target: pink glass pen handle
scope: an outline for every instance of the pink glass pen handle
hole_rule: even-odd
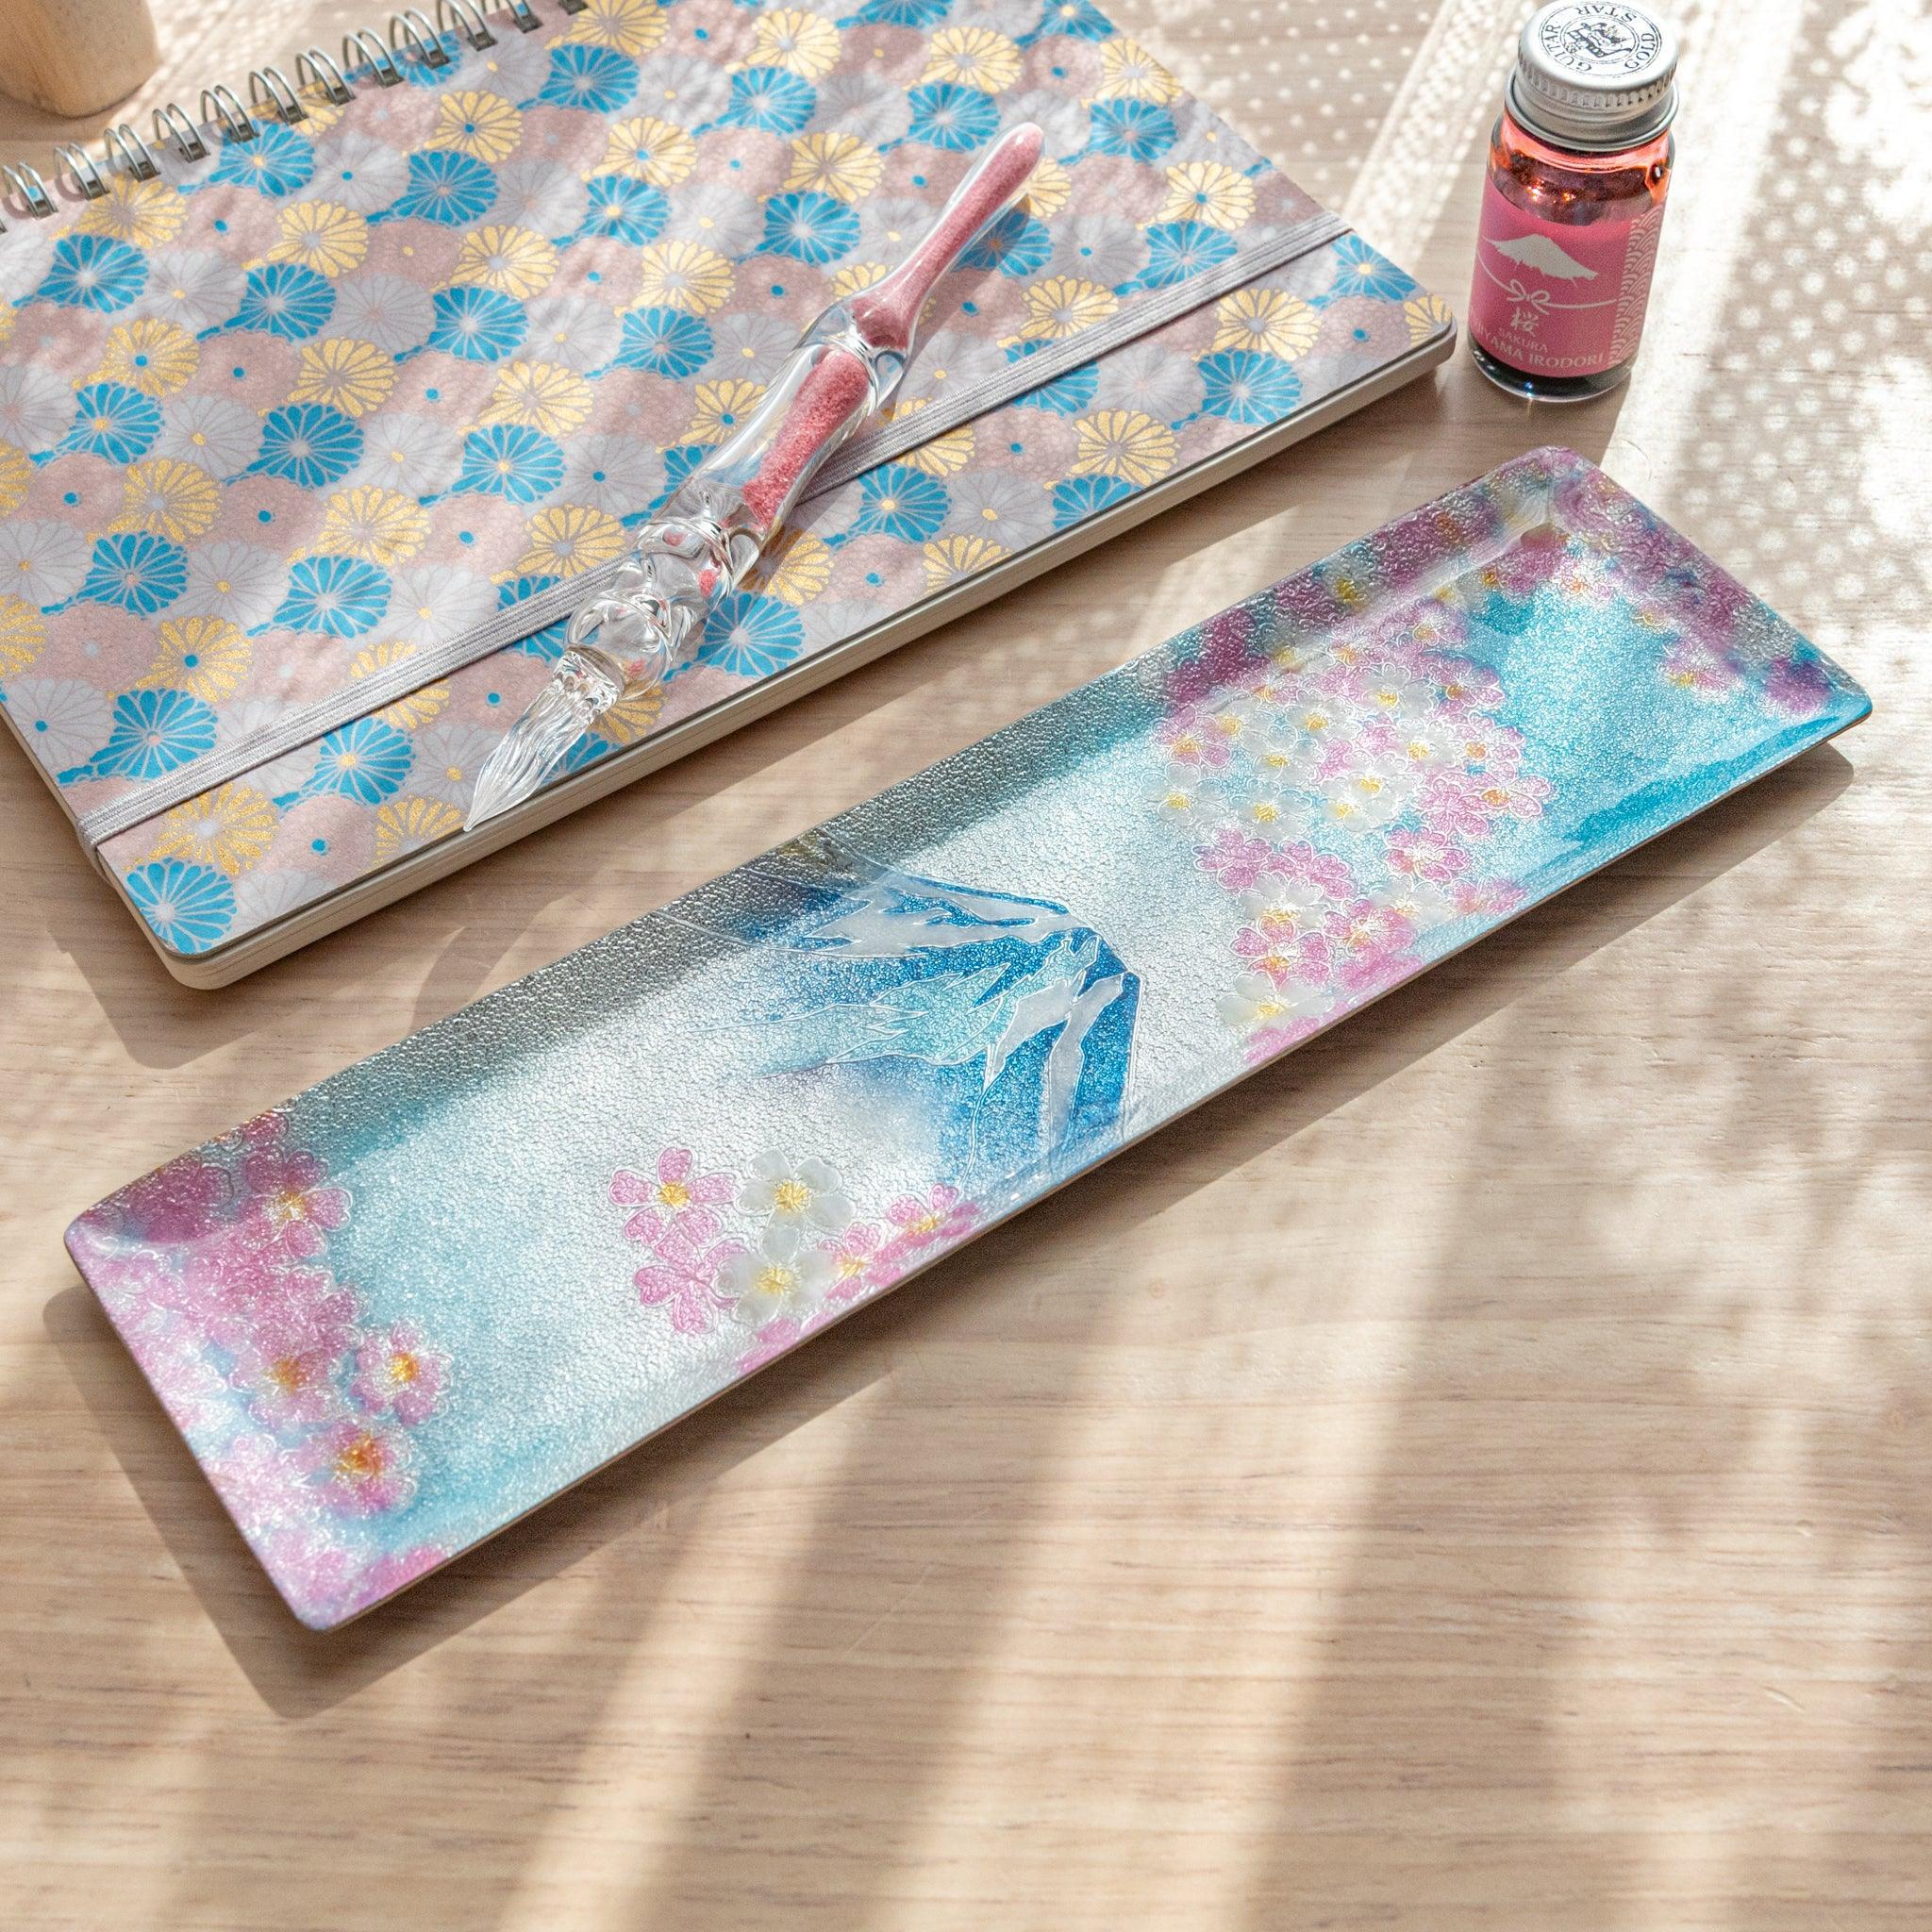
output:
[[[992,142],[955,189],[932,228],[883,280],[822,312],[746,421],[687,476],[640,535],[608,584],[573,614],[556,673],[482,768],[465,824],[475,826],[532,794],[586,731],[619,702],[647,693],[697,647],[708,611],[749,574],[814,475],[862,423],[892,395],[912,356],[921,315],[936,285],[980,232],[1017,200],[1041,156],[1041,129],[1024,123]]]

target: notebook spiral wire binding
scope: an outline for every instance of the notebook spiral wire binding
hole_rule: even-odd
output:
[[[369,26],[342,35],[340,61],[316,45],[295,55],[293,85],[278,66],[267,64],[248,74],[248,104],[220,82],[200,92],[198,115],[192,117],[177,100],[155,108],[148,140],[129,122],[117,123],[103,130],[98,159],[76,142],[58,142],[52,151],[55,188],[71,181],[83,200],[102,200],[117,172],[140,183],[160,176],[155,151],[172,149],[182,162],[204,161],[210,152],[203,129],[235,142],[248,142],[272,119],[292,125],[307,118],[301,96],[311,90],[337,107],[355,98],[350,77],[365,74],[381,90],[403,83],[406,57],[431,70],[447,66],[452,58],[444,42],[458,36],[476,51],[497,44],[483,0],[435,0],[433,20],[416,6],[389,16],[386,41]],[[0,164],[0,181],[33,220],[55,218],[60,211],[41,171],[25,162]],[[544,25],[532,0],[502,0],[502,25],[526,34]],[[566,16],[583,11],[587,0],[542,0]]]

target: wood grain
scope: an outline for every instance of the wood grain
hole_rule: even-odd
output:
[[[25,1927],[1204,1927],[1603,1928],[1603,1932],[1922,1926],[1932,1914],[1932,1359],[1925,791],[1932,385],[1922,159],[1932,141],[1924,1],[1690,0],[1679,172],[1647,347],[1626,393],[1568,415],[1512,406],[1459,358],[1441,376],[641,787],[223,994],[188,993],[164,976],[19,758],[0,759],[7,1216],[0,1329],[0,1922]],[[1026,1216],[347,1634],[309,1639],[281,1610],[65,1263],[58,1235],[71,1213],[140,1169],[839,809],[1517,449],[1557,439],[1585,449],[1755,585],[1874,690],[1875,720],[1530,917]],[[1459,305],[1467,283],[1480,156],[1516,0],[1122,0],[1119,14],[1263,147]],[[166,0],[164,93],[341,30],[354,10]],[[0,151],[33,158],[56,126],[18,110]]]

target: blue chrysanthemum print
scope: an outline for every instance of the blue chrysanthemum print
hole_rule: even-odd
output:
[[[664,502],[710,453],[710,446],[702,444],[685,444],[665,449],[662,458],[667,485],[652,508]]]
[[[327,322],[334,309],[335,291],[329,280],[306,265],[286,261],[270,261],[248,271],[242,299],[232,325],[238,329],[262,332],[287,340],[299,341],[314,336]]]
[[[914,28],[922,28],[934,25],[944,19],[950,9],[951,0],[868,0],[857,16],[866,22]]]
[[[1098,379],[1097,364],[1088,363],[1064,372],[1014,399],[1014,407],[1040,408],[1060,416],[1070,417],[1080,414],[1091,405],[1097,392]]]
[[[744,70],[732,76],[730,102],[722,119],[724,123],[787,137],[804,129],[817,108],[817,93],[806,80],[784,69],[764,67]]]
[[[172,603],[186,587],[187,554],[181,545],[143,530],[104,536],[96,541],[85,580],[77,593],[80,600],[116,606],[137,615],[151,615]]]
[[[622,340],[616,361],[621,366],[638,368],[675,380],[694,375],[706,365],[713,352],[713,335],[704,319],[669,308],[656,308],[627,312],[622,317]]]
[[[560,619],[518,640],[510,648],[524,655],[553,662],[562,654],[567,619]],[[541,575],[518,577],[499,587],[498,605],[500,609],[508,609],[525,602],[554,587],[558,580],[556,576]]]
[[[1261,424],[1277,420],[1294,407],[1300,396],[1300,380],[1290,364],[1272,355],[1249,350],[1225,350],[1209,355],[1196,363],[1204,383],[1202,408],[1207,413],[1242,424]]]
[[[409,737],[379,718],[362,718],[327,735],[320,744],[316,767],[303,791],[310,795],[325,792],[347,796],[366,805],[374,805],[398,791],[408,775],[414,757]]]
[[[112,312],[125,308],[142,291],[148,269],[144,256],[122,241],[89,232],[65,236],[55,247],[51,263],[36,292],[37,298],[68,307]]]
[[[387,608],[391,591],[390,579],[379,567],[361,558],[334,554],[299,558],[291,568],[287,591],[273,622],[289,629],[318,632],[341,638],[360,636],[375,625]]]
[[[144,454],[160,431],[162,419],[159,407],[153,399],[121,383],[103,381],[86,384],[75,394],[75,421],[59,446],[62,451],[95,455],[119,465],[132,462]]]
[[[87,776],[121,776],[142,782],[162,775],[204,756],[215,743],[216,717],[210,706],[188,692],[173,689],[144,689],[124,692],[114,701],[112,728],[107,744],[81,769]]]
[[[764,675],[797,658],[804,645],[803,625],[796,610],[778,599],[741,591],[723,598],[708,616],[698,659],[732,675],[748,677]]]
[[[1166,108],[1154,103],[1131,99],[1112,99],[1093,102],[1091,113],[1090,147],[1098,153],[1124,156],[1140,162],[1152,161],[1172,147],[1178,136],[1175,125]]]
[[[249,468],[309,491],[328,487],[349,472],[360,458],[364,444],[363,431],[351,418],[330,406],[316,404],[293,404],[273,409],[264,417],[259,452]]]
[[[993,99],[982,92],[941,80],[910,89],[908,97],[911,117],[908,138],[946,151],[969,151],[990,141],[998,128],[999,111]]]
[[[597,113],[609,113],[630,101],[639,83],[636,63],[615,49],[590,44],[565,44],[551,53],[549,73],[538,99],[547,104],[581,108]]]
[[[859,237],[859,222],[855,210],[830,196],[813,191],[774,195],[766,203],[763,249],[818,266],[831,262],[848,253]]]
[[[594,177],[587,184],[589,209],[582,231],[641,245],[657,238],[669,217],[670,206],[662,192],[649,182],[624,175],[607,175]]]
[[[1339,269],[1333,290],[1337,295],[1362,295],[1390,300],[1403,300],[1419,287],[1412,278],[1371,249],[1359,237],[1352,233],[1341,236],[1333,246]]]
[[[1187,221],[1152,225],[1146,232],[1149,257],[1139,279],[1144,287],[1162,288],[1182,282],[1235,258],[1238,243],[1230,233],[1203,224]]]
[[[214,946],[229,929],[237,908],[230,880],[213,867],[170,859],[151,861],[126,875],[126,891],[146,924],[164,945],[180,954],[200,954]]]
[[[391,210],[398,216],[422,219],[444,226],[461,226],[477,220],[490,208],[496,196],[496,177],[488,165],[473,157],[447,148],[410,154],[407,185]]]
[[[1045,225],[1021,208],[1013,208],[995,220],[966,250],[962,258],[966,266],[981,269],[995,269],[1013,277],[1036,275],[1048,262],[1053,243]]]
[[[1056,485],[1052,492],[1055,528],[1064,529],[1132,494],[1132,487],[1122,478],[1096,475],[1068,478]]]
[[[461,285],[439,291],[433,298],[434,322],[428,345],[467,361],[495,361],[509,356],[523,343],[528,325],[523,307],[510,295],[476,285]]]
[[[494,495],[515,503],[532,503],[554,491],[564,476],[563,450],[554,439],[531,426],[498,423],[471,432],[464,441],[462,468],[455,485],[455,491]]]
[[[1056,34],[1097,41],[1111,37],[1114,31],[1113,24],[1089,0],[1049,0],[1038,35],[1042,36]]]
[[[853,526],[857,533],[886,535],[908,542],[922,542],[939,532],[950,508],[947,491],[940,481],[904,464],[887,464],[868,474],[861,482],[861,508]]]
[[[291,194],[308,184],[314,169],[314,148],[308,139],[275,120],[258,120],[255,136],[244,142],[224,136],[211,181],[250,186],[265,197],[276,198]]]

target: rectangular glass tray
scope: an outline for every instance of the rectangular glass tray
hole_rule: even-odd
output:
[[[353,1067],[88,1209],[69,1229],[69,1249],[284,1598],[310,1626],[338,1624],[501,1527],[997,1222],[1494,927],[1866,715],[1863,691],[1771,611],[1582,458],[1556,449],[1517,458],[782,847]]]

